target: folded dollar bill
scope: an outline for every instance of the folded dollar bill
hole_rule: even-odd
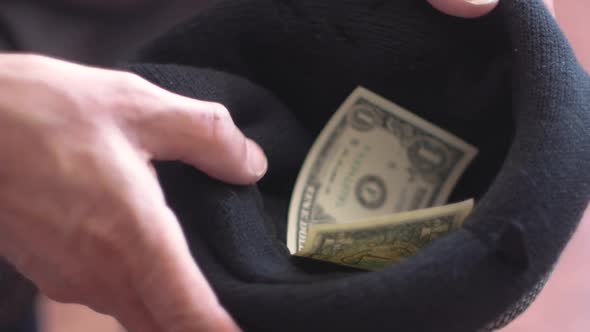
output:
[[[473,205],[473,199],[459,203],[413,211],[399,213],[351,223],[337,224],[312,224],[309,228],[305,245],[296,255],[316,259],[366,270],[378,270],[411,256],[438,238],[460,228],[467,215],[471,212]]]
[[[289,208],[287,244],[292,254],[300,252],[308,242],[311,227],[317,225],[344,225],[361,220],[368,220],[404,211],[411,211],[444,204],[459,178],[477,153],[477,149],[453,135],[360,86],[346,100],[332,117],[313,145],[303,165],[295,185]]]

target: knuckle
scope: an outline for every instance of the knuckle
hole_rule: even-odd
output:
[[[126,71],[121,71],[120,73],[119,71],[120,79],[120,83],[125,86],[134,87],[140,86],[145,83],[144,79],[138,75],[134,73]]]
[[[204,117],[207,134],[208,139],[213,142],[224,142],[229,139],[234,126],[233,121],[230,114],[228,110],[224,105],[217,103],[210,103],[207,108],[206,116]]]
[[[103,260],[116,254],[121,244],[119,240],[121,229],[117,229],[116,225],[110,225],[110,222],[90,222],[84,229],[84,230],[79,238],[85,242],[80,243],[80,247],[84,249],[81,253],[89,258],[99,259]]]
[[[103,215],[103,217],[95,218],[91,217],[81,224],[71,238],[72,243],[71,247],[77,249],[77,259],[82,262],[87,261],[92,261],[98,265],[107,266],[113,273],[118,272],[120,258],[125,249],[126,241],[126,236],[129,230],[125,221],[123,217],[111,212],[109,215]]]
[[[11,60],[10,66],[14,68],[16,73],[23,79],[31,83],[37,84],[47,90],[47,86],[41,85],[38,83],[43,81],[45,77],[50,78],[58,74],[64,74],[59,71],[59,60],[54,59],[46,56],[32,53],[17,53],[9,56]],[[47,73],[42,79],[39,75],[40,72]]]
[[[231,116],[229,110],[222,104],[214,102],[210,102],[208,106],[210,112],[211,112],[212,116],[218,119],[225,120],[231,120]]]
[[[117,72],[114,79],[113,90],[109,97],[110,103],[109,107],[115,111],[138,111],[147,103],[146,98],[149,95],[146,88],[146,81],[136,74],[129,72]]]

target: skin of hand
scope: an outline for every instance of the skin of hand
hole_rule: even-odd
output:
[[[239,331],[238,327],[222,307],[192,257],[177,219],[167,205],[150,160],[155,159],[180,160],[193,165],[216,178],[237,184],[254,183],[264,175],[267,167],[266,157],[258,145],[244,136],[235,126],[227,110],[221,105],[182,97],[159,88],[133,74],[87,67],[40,56],[19,54],[0,54],[0,214],[0,253],[24,275],[33,281],[43,293],[58,301],[84,304],[99,312],[115,316],[130,332],[162,332]]]
[[[572,240],[567,246],[544,289],[536,300],[527,311],[502,330],[502,332],[520,332],[524,331],[547,332],[561,331],[568,332],[590,331],[590,283],[590,271],[587,267],[590,260],[590,205],[586,211]],[[580,62],[584,65],[586,70],[590,70],[590,44],[586,33],[590,27],[586,17],[590,8],[584,0],[545,0],[545,4],[555,16],[569,38]],[[428,0],[432,5],[447,14],[469,18],[485,15],[497,5],[498,0]]]

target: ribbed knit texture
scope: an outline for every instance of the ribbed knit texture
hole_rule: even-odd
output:
[[[239,187],[218,183],[188,166],[173,162],[157,164],[168,201],[182,222],[195,257],[224,304],[246,331],[476,331],[501,326],[521,312],[538,292],[574,231],[590,196],[590,78],[579,66],[556,23],[539,1],[521,0],[505,1],[487,18],[469,21],[441,15],[422,1],[301,0],[297,1],[226,0],[161,39],[144,54],[143,61],[178,65],[132,65],[131,69],[163,87],[191,97],[222,102],[230,109],[238,125],[265,148],[270,164],[269,174],[258,186]],[[356,85],[363,85],[477,146],[481,151],[454,191],[451,201],[474,196],[478,202],[464,229],[439,240],[414,257],[382,271],[366,273],[290,257],[284,245],[287,206],[295,179],[308,148],[331,115]]]

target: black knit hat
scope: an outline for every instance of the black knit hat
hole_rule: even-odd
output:
[[[131,69],[163,87],[190,97],[221,102],[230,109],[238,126],[263,146],[269,158],[270,170],[259,186],[239,187],[218,183],[188,166],[173,162],[158,164],[158,171],[169,202],[182,222],[195,257],[227,309],[246,331],[478,331],[500,327],[525,309],[539,291],[577,225],[590,199],[590,77],[579,67],[566,40],[540,1],[504,0],[491,15],[474,21],[443,16],[420,0],[345,0],[228,0],[218,4],[156,42],[141,59],[154,64],[132,65]],[[377,272],[361,272],[290,256],[284,244],[288,205],[295,178],[311,143],[334,111],[358,84],[365,86],[477,146],[480,153],[452,193],[451,202],[475,196],[477,204],[463,229],[439,240],[406,261]]]

